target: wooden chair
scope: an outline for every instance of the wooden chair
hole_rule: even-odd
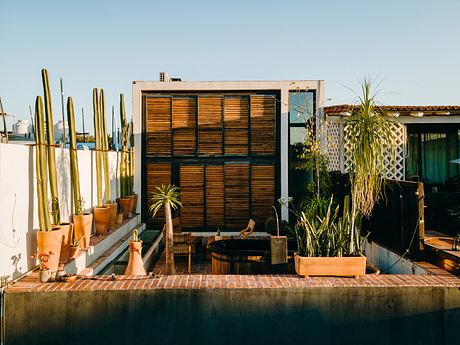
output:
[[[240,231],[240,237],[244,239],[245,239],[254,231],[255,227],[256,224],[254,220],[250,219],[248,223],[247,227]]]
[[[180,221],[180,217],[173,218],[173,254],[179,256],[184,255],[188,255],[188,273],[192,272],[191,271],[191,266],[192,256],[195,252],[196,241],[193,241],[192,236],[190,232],[182,232],[181,222]],[[165,223],[163,229],[163,233],[165,236],[166,225]]]

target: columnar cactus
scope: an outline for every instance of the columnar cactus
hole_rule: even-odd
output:
[[[37,186],[38,208],[39,227],[41,231],[51,231],[50,215],[48,211],[48,187],[47,162],[45,134],[45,129],[44,112],[42,99],[39,95],[36,99],[35,108],[35,129],[36,151],[36,164]]]
[[[95,142],[95,147],[96,169],[96,173],[97,195],[97,207],[103,207],[102,178],[102,171],[101,138],[100,117],[99,94],[97,88],[93,88],[93,106],[94,120]]]
[[[46,118],[46,127],[48,147],[48,164],[50,184],[51,194],[51,205],[53,221],[53,224],[58,225],[60,224],[60,209],[58,193],[58,188],[56,164],[54,142],[54,129],[52,109],[51,102],[51,96],[47,69],[42,69],[42,78],[44,93],[45,108]]]
[[[128,156],[129,156],[128,152],[129,130],[129,126],[126,120],[125,108],[124,103],[124,95],[120,93],[120,107],[121,141],[121,149],[120,172],[120,184],[121,197],[125,197],[130,195],[129,187],[128,168]]]
[[[83,214],[83,209],[82,200],[80,192],[80,186],[78,164],[78,158],[76,148],[76,133],[75,128],[74,107],[72,97],[68,97],[67,104],[67,114],[69,127],[70,149],[70,160],[72,187],[73,194],[74,210],[75,214],[79,215]]]
[[[102,154],[103,158],[103,167],[105,182],[105,197],[106,203],[110,203],[111,197],[111,191],[109,170],[108,147],[108,139],[106,129],[105,103],[104,91],[101,88],[100,93],[100,118],[101,126],[100,124],[101,138],[101,145],[103,152]]]

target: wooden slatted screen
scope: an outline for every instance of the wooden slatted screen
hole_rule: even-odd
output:
[[[146,163],[147,184],[146,189],[147,190],[146,194],[147,212],[149,214],[148,221],[149,223],[153,223],[159,227],[163,226],[164,222],[164,213],[163,208],[159,211],[153,220],[152,219],[148,210],[151,204],[150,200],[152,193],[156,187],[162,185],[162,184],[166,185],[171,183],[171,175],[172,171],[170,163]]]
[[[145,123],[146,147],[146,156],[167,156],[171,155],[171,97],[158,97],[150,98],[150,97],[146,99],[146,106],[145,113],[146,119]]]
[[[222,107],[223,97],[198,97],[198,114],[199,136],[199,155],[222,155]]]
[[[206,168],[206,216],[206,223],[209,230],[214,230],[219,226],[222,230],[224,226],[224,169],[223,165],[207,165]]]
[[[250,134],[251,138],[251,154],[270,155],[275,154],[276,148],[275,134],[276,120],[276,99],[272,96],[251,96],[251,130]]]
[[[247,96],[235,97],[225,97],[224,102],[224,138],[225,154],[229,154],[248,155],[248,134],[249,100]]]
[[[225,171],[224,175],[225,191],[225,223],[226,227],[237,229],[239,228],[243,229],[246,225],[249,219],[250,214],[249,205],[249,164],[243,163],[229,163],[224,165]]]
[[[197,102],[195,97],[181,98],[174,97],[172,103],[172,118],[173,140],[173,155],[196,155],[196,122]]]
[[[275,203],[275,165],[251,165],[251,218],[256,221],[256,223],[258,230],[263,230],[266,219],[270,216],[271,208]]]
[[[204,165],[180,165],[180,182],[181,200],[183,206],[181,210],[181,223],[183,227],[202,228],[204,231],[204,206],[203,202],[204,198]]]

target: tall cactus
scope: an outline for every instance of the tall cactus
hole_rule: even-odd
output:
[[[134,193],[134,141],[133,126],[133,122],[131,119],[129,127],[130,131],[130,137],[129,135],[130,140],[129,157],[129,178],[130,188],[129,193],[132,194]]]
[[[38,209],[39,227],[41,231],[51,231],[50,215],[48,211],[48,190],[47,159],[45,144],[45,129],[44,112],[42,98],[38,96],[35,103],[35,129],[36,151],[36,164],[37,186]]]
[[[93,106],[94,120],[95,142],[95,147],[96,169],[96,173],[97,195],[97,207],[103,207],[102,178],[102,171],[101,140],[100,115],[99,97],[99,93],[96,87],[93,90]]]
[[[120,171],[120,184],[121,197],[125,197],[130,195],[129,187],[128,168],[128,151],[129,131],[128,124],[126,120],[126,117],[124,101],[124,95],[120,93],[120,109],[121,141],[121,148]]]
[[[68,97],[67,104],[67,114],[69,127],[70,149],[70,161],[72,186],[73,194],[74,210],[75,214],[79,215],[83,214],[83,209],[82,200],[80,192],[79,170],[78,167],[78,158],[76,148],[76,133],[75,128],[74,107],[72,97]]]
[[[46,127],[48,147],[48,165],[49,175],[51,194],[51,205],[53,221],[53,224],[58,225],[60,224],[60,209],[58,193],[58,188],[56,164],[54,142],[54,129],[52,109],[51,102],[51,96],[47,69],[42,69],[42,78],[44,93],[45,108],[46,118]]]
[[[104,92],[102,88],[100,91],[100,118],[101,126],[100,124],[101,138],[102,141],[101,146],[103,151],[102,156],[103,154],[103,167],[105,182],[105,197],[106,203],[111,203],[111,191],[109,170],[108,147],[108,140],[106,128],[105,102]]]

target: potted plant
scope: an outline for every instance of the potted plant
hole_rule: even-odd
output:
[[[139,239],[138,235],[138,231],[139,230],[135,229],[132,234],[132,238],[129,243],[129,259],[127,267],[125,271],[125,275],[146,275],[146,272],[144,268],[144,264],[142,258],[142,240]]]
[[[85,236],[84,235],[77,240],[77,238],[75,233],[74,231],[72,238],[69,257],[70,259],[74,259],[77,257],[78,257],[80,250],[80,243],[82,239],[84,239]]]
[[[92,221],[93,217],[91,213],[84,213],[84,201],[81,196],[80,191],[79,169],[78,164],[78,157],[76,145],[76,137],[74,113],[74,107],[72,97],[68,97],[67,104],[67,110],[69,129],[70,145],[70,149],[69,153],[70,157],[70,168],[72,187],[72,191],[74,210],[73,218],[74,226],[74,230],[72,233],[72,238],[76,237],[84,240],[78,242],[81,249],[88,248],[91,235]],[[69,253],[70,258],[72,258],[72,253]]]
[[[102,172],[103,174],[102,165],[102,128],[101,130],[102,124],[100,110],[100,101],[98,89],[94,88],[93,91],[93,105],[94,119],[95,141],[96,174],[97,194],[97,204],[93,210],[96,230],[96,234],[103,235],[107,234],[110,220],[110,209],[103,203],[102,180]]]
[[[101,126],[100,130],[102,135],[101,136],[101,144],[102,148],[104,177],[105,185],[105,206],[109,208],[109,220],[108,229],[114,229],[116,224],[117,210],[117,203],[112,201],[111,196],[111,190],[109,168],[109,158],[108,154],[109,150],[108,139],[106,128],[105,101],[104,92],[102,88],[100,91],[100,100],[99,104],[100,108],[100,116]]]
[[[31,258],[36,259],[39,261],[39,278],[40,282],[45,283],[49,281],[51,279],[52,275],[51,270],[49,266],[49,263],[50,257],[54,256],[54,252],[48,251],[50,252],[38,252],[31,256]]]
[[[166,268],[167,274],[175,274],[175,270],[173,248],[173,226],[171,208],[175,210],[182,206],[180,199],[180,192],[179,188],[173,185],[160,185],[162,186],[157,186],[152,194],[151,201],[151,205],[149,208],[153,218],[161,208],[164,207],[165,213],[166,228],[165,239],[165,248]]]
[[[60,227],[52,226],[48,209],[48,185],[47,162],[47,157],[46,146],[50,146],[45,142],[45,127],[43,103],[39,95],[36,100],[35,107],[36,158],[36,172],[38,211],[39,225],[39,231],[37,231],[37,243],[38,253],[60,253],[62,242],[62,231]],[[59,264],[59,255],[52,255],[47,262],[47,267],[52,272],[56,272]]]
[[[121,148],[120,171],[120,192],[121,196],[118,201],[125,219],[132,217],[134,202],[132,195],[131,186],[131,182],[129,174],[129,143],[130,125],[127,121],[126,118],[124,102],[124,95],[120,93],[120,113],[121,135]]]
[[[288,253],[287,236],[280,236],[280,227],[278,213],[276,207],[272,206],[274,210],[276,219],[276,235],[270,235],[271,262],[273,265],[278,264],[284,264],[288,262]]]

